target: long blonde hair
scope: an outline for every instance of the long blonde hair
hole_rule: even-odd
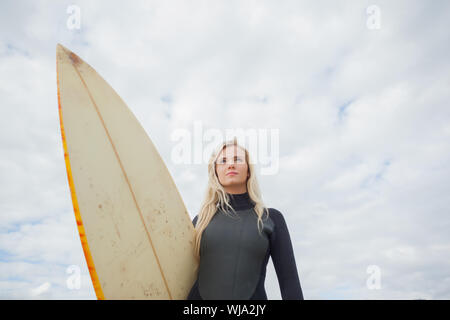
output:
[[[245,159],[248,166],[248,170],[249,176],[246,183],[249,196],[255,205],[254,209],[258,217],[257,224],[259,232],[261,232],[263,225],[263,214],[266,213],[266,218],[268,215],[268,210],[264,205],[262,200],[259,186],[254,169],[254,165],[250,160],[250,156],[248,150],[237,143],[236,136],[233,140],[223,142],[212,154],[208,163],[208,183],[205,195],[197,220],[195,228],[195,255],[198,260],[200,256],[200,246],[202,234],[218,209],[219,208],[226,213],[225,206],[229,207],[234,213],[235,211],[230,204],[230,199],[227,193],[219,181],[216,171],[216,160],[220,152],[225,148],[229,146],[237,146],[245,151]]]

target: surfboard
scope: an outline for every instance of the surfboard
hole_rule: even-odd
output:
[[[58,102],[61,132],[68,180],[77,227],[93,286],[98,299],[158,299],[171,300],[185,299],[195,280],[198,265],[194,255],[194,227],[180,194],[164,162],[155,146],[137,119],[125,103],[106,81],[89,65],[73,52],[58,43],[56,51]]]

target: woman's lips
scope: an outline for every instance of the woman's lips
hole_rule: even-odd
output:
[[[226,174],[228,175],[237,175],[237,172],[230,172],[228,173]]]

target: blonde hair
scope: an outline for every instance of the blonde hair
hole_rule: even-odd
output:
[[[216,160],[221,151],[228,146],[236,146],[245,151],[245,160],[248,165],[248,172],[249,176],[246,183],[247,185],[247,191],[251,200],[255,204],[254,209],[258,217],[257,226],[260,234],[263,226],[262,218],[265,211],[267,217],[269,213],[262,200],[259,185],[254,170],[254,165],[250,160],[250,156],[248,150],[237,143],[236,136],[233,140],[223,142],[210,157],[208,164],[208,183],[205,195],[197,220],[195,228],[195,255],[198,260],[200,257],[200,246],[202,234],[205,229],[219,208],[224,212],[227,213],[224,206],[230,207],[233,212],[236,212],[229,203],[230,199],[227,193],[219,181],[216,171]]]

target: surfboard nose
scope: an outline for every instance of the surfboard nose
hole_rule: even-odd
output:
[[[59,43],[58,43],[56,47],[56,55],[58,62],[60,62],[68,58],[68,52],[70,52],[70,50],[69,50]]]
[[[74,53],[70,50],[65,47],[59,43],[58,43],[56,48],[57,56],[58,57],[60,61],[62,61],[66,59],[70,59],[70,62],[76,66],[80,65],[82,62],[82,60]]]
[[[56,47],[56,50],[57,54],[63,54],[67,51],[67,47],[66,49],[63,45],[62,46],[59,42]]]

